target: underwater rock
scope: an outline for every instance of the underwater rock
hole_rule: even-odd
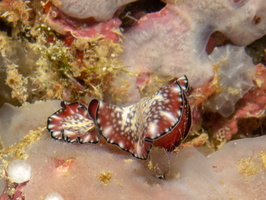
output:
[[[185,1],[179,5],[169,4],[159,12],[148,14],[141,18],[135,26],[130,29],[125,33],[124,46],[124,53],[121,57],[126,65],[130,66],[129,71],[137,74],[141,72],[148,72],[163,75],[169,75],[178,77],[184,74],[187,75],[193,88],[200,87],[214,76],[214,71],[205,51],[210,35],[216,31],[220,31],[230,39],[234,44],[241,45],[246,45],[263,36],[266,32],[266,17],[264,12],[266,5],[265,1],[261,0],[235,1],[230,0],[224,1],[201,1],[193,0],[191,1]],[[134,94],[131,90],[128,94]],[[133,83],[135,78],[131,78]]]
[[[209,57],[211,63],[212,63],[215,73],[215,79],[217,89],[215,94],[207,101],[206,106],[214,112],[220,113],[223,117],[227,117],[233,113],[235,109],[235,105],[238,100],[253,86],[253,82],[252,82],[255,70],[253,66],[252,60],[245,52],[244,47],[240,47],[229,45],[221,47],[216,47]]]

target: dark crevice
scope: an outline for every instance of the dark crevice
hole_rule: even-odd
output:
[[[266,65],[266,51],[265,53],[266,45],[266,35],[252,43],[246,47],[246,52],[252,57],[253,61],[254,64],[258,64],[260,63]]]
[[[3,19],[0,18],[0,31],[6,32],[7,34],[7,36],[11,37],[12,33],[12,27],[11,23],[8,22]]]
[[[129,28],[130,27],[136,23],[141,17],[148,13],[157,12],[167,5],[159,0],[140,0],[142,1],[137,1],[129,4],[125,7],[124,11],[120,14],[119,18],[121,19],[122,23],[121,27],[125,29]]]

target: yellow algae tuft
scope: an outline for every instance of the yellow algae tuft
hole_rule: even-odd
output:
[[[13,41],[12,41],[10,37],[9,38],[5,32],[0,32],[0,50],[1,56],[6,57],[11,56],[9,55],[14,55],[15,51],[14,53],[14,48],[16,47],[16,43]]]
[[[214,149],[218,150],[220,149],[227,143],[226,136],[230,131],[231,130],[227,127],[225,127],[220,129],[215,133],[214,140],[212,142],[213,147],[214,145]]]
[[[5,149],[2,149],[0,152],[0,159],[3,159],[4,157],[11,156],[16,159],[25,159],[28,157],[25,151],[27,150],[27,148],[35,142],[39,140],[42,134],[45,129],[45,127],[38,127],[36,130],[32,130],[26,135],[18,142],[13,145],[10,146]]]
[[[18,71],[18,66],[14,64],[11,64],[7,66],[7,74],[6,83],[12,90],[12,94],[11,92],[12,98],[18,99],[20,103],[23,103],[27,101],[28,95],[26,86],[28,83],[28,82],[27,78],[22,76]]]
[[[125,159],[124,162],[127,163],[132,163],[133,161],[133,159]]]
[[[148,167],[151,171],[154,167],[151,160],[148,162],[147,168]]]
[[[4,88],[5,98],[7,102],[13,102],[22,104],[26,102],[34,102],[37,100],[60,99],[68,101],[73,101],[80,100],[87,103],[92,97],[96,97],[100,99],[118,100],[127,95],[125,91],[129,83],[119,86],[114,90],[111,89],[110,84],[120,73],[128,73],[125,67],[121,62],[119,57],[122,52],[121,42],[115,43],[106,39],[101,35],[97,35],[92,38],[77,38],[61,35],[47,25],[47,16],[45,13],[46,5],[41,2],[33,2],[20,0],[8,4],[4,2],[0,2],[0,13],[4,21],[9,22],[11,35],[0,33],[0,50],[3,60],[0,64],[4,70],[0,72],[2,77],[7,77],[6,83],[9,87]],[[56,4],[61,1],[52,1]]]
[[[48,0],[51,2],[56,6],[57,6],[57,7],[61,5],[63,3],[59,0]]]
[[[1,51],[8,61],[5,67],[7,79],[6,83],[12,90],[12,98],[18,99],[21,104],[27,101],[32,102],[37,100],[58,99],[63,99],[67,101],[74,101],[79,99],[87,102],[90,97],[96,97],[100,99],[104,99],[104,93],[109,94],[114,99],[125,91],[128,85],[127,83],[114,91],[110,89],[110,83],[121,73],[127,73],[124,66],[120,62],[118,58],[122,50],[120,45],[104,39],[102,36],[88,39],[74,39],[73,44],[69,47],[64,46],[63,41],[57,40],[47,46],[45,38],[45,30],[39,29],[39,34],[36,38],[36,43],[13,41],[9,39],[8,41],[13,45],[13,49],[17,49],[21,46],[25,46],[36,54],[34,58],[34,66],[24,66],[12,59],[13,54],[11,50],[2,46]],[[22,75],[21,70],[28,72]]]
[[[7,181],[7,195],[12,196],[16,190],[17,184],[13,183],[6,175],[6,169],[9,163],[10,159],[27,159],[28,155],[27,157],[26,151],[33,143],[39,140],[45,128],[43,127],[39,127],[35,130],[32,130],[26,135],[18,142],[13,145],[10,146],[5,149],[1,147],[0,154],[0,160],[1,158],[0,169],[1,169],[0,178],[5,178]]]
[[[188,0],[162,0],[162,2],[170,4],[180,5],[186,3],[184,2]]]
[[[239,173],[240,173],[245,177],[246,177],[262,172],[266,170],[265,163],[266,165],[266,156],[265,152],[261,152],[260,155],[261,156],[255,156],[247,158],[242,158],[244,159],[239,160],[238,165],[238,169]]]
[[[266,152],[263,151],[260,153],[263,164],[265,171],[266,169]]]
[[[10,3],[7,1],[2,2],[0,5],[0,12],[2,17],[6,17],[8,21],[14,23],[14,27],[19,21],[22,21],[24,23],[28,23],[30,15],[31,8],[27,5],[31,2],[29,1],[17,0],[12,3]]]
[[[205,144],[210,145],[209,142],[209,137],[207,133],[199,133],[195,132],[196,137],[195,137],[187,142],[182,144],[183,147],[189,146],[198,147],[203,146]]]
[[[110,183],[112,179],[112,173],[107,171],[108,172],[101,171],[99,178],[100,181],[106,184]]]

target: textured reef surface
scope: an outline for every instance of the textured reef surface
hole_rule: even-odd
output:
[[[193,0],[178,4],[180,5],[168,4],[158,12],[148,14],[141,18],[136,25],[125,34],[125,46],[122,58],[125,64],[129,65],[131,71],[137,73],[141,72],[158,73],[161,75],[173,75],[179,77],[186,73],[192,87],[200,87],[214,76],[213,63],[209,60],[205,50],[210,37],[214,32],[219,31],[229,38],[232,43],[236,45],[247,45],[263,36],[265,33],[266,26],[264,8],[265,10],[265,1],[233,1],[229,0],[223,1],[203,1]],[[260,20],[256,23],[257,17]]]
[[[23,186],[23,195],[28,199],[43,199],[50,196],[57,199],[59,194],[64,199],[84,199],[91,198],[104,199],[108,198],[115,199],[160,199],[165,198],[174,199],[178,197],[184,199],[195,199],[195,195],[202,200],[206,198],[213,199],[225,198],[242,199],[250,199],[254,198],[261,199],[266,195],[263,183],[266,175],[266,136],[256,138],[231,141],[218,151],[211,154],[207,157],[202,153],[203,149],[196,149],[192,147],[186,147],[177,152],[167,153],[161,149],[154,148],[149,160],[143,161],[134,158],[114,147],[103,144],[72,145],[54,140],[41,127],[45,124],[50,112],[59,107],[60,101],[49,101],[45,102],[37,102],[33,105],[29,105],[16,108],[6,104],[0,114],[7,110],[9,111],[5,118],[10,121],[5,133],[12,137],[17,136],[12,127],[20,127],[20,137],[11,141],[7,138],[3,139],[4,148],[8,146],[5,156],[9,160],[11,156],[26,159],[22,165],[14,166],[16,163],[11,162],[13,168],[25,167],[24,174],[29,171],[27,167],[31,167],[30,172],[31,176],[29,181],[20,184],[14,177],[21,175],[14,169],[11,178],[17,185],[9,183],[5,190],[13,188],[13,192],[21,190],[19,186]],[[37,122],[33,124],[32,121],[36,119],[35,113],[39,113]],[[46,113],[41,111],[46,107]],[[4,123],[0,120],[1,128]],[[14,115],[18,116],[13,120]],[[33,129],[37,131],[29,131]]]
[[[0,200],[33,199],[55,200],[92,199],[178,199],[263,199],[266,195],[264,184],[266,176],[266,42],[266,0],[97,0],[44,0],[40,1],[2,0],[0,4],[0,189]],[[156,117],[161,115],[168,119],[160,122],[168,133],[174,127],[182,136],[175,138],[176,145],[171,141],[159,139]],[[95,128],[87,118],[88,111],[102,130],[103,138],[97,137],[98,144],[81,144],[84,143],[97,143],[89,135],[82,135],[83,128]],[[82,111],[70,112],[62,119],[64,112],[54,113],[60,109],[60,101]],[[127,141],[122,140],[124,134],[121,128],[127,133],[136,132],[141,133],[147,129],[150,134],[142,135],[141,141],[132,134]],[[172,81],[185,75],[188,79],[188,84],[171,86],[167,87]],[[163,106],[170,102],[175,109],[165,113]],[[96,110],[90,111],[90,102],[97,102]],[[158,92],[162,86],[166,86],[163,93]],[[78,138],[71,131],[73,127],[78,134]],[[50,127],[47,118],[53,116]],[[143,142],[147,148],[142,148],[139,141]],[[184,141],[187,131],[191,124],[188,136]],[[135,158],[120,149],[130,152]],[[178,116],[177,122],[172,116]],[[172,126],[165,126],[170,121]],[[182,96],[183,89],[187,95]],[[53,136],[52,129],[57,131]],[[113,137],[113,130],[117,137]]]

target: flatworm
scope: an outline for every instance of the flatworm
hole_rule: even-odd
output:
[[[160,88],[155,94],[150,97],[143,98],[136,104],[126,107],[122,107],[105,103],[96,99],[92,100],[88,107],[89,114],[98,126],[101,134],[106,140],[109,143],[119,146],[122,150],[130,152],[135,157],[141,159],[146,159],[148,155],[153,143],[157,146],[165,148],[169,151],[171,151],[180,144],[189,131],[191,124],[190,108],[187,100],[185,94],[188,88],[188,81],[186,75],[175,80],[170,85]]]
[[[59,140],[63,140],[72,143],[76,142],[83,143],[99,143],[99,136],[98,131],[93,121],[89,116],[86,106],[78,102],[75,102],[70,104],[63,101],[61,103],[62,108],[53,114],[48,118],[47,124],[47,128],[53,138]]]
[[[89,103],[88,108],[79,102],[75,102],[70,104],[63,102],[61,104],[62,108],[48,118],[47,128],[54,139],[67,141],[72,143],[76,142],[83,143],[98,143],[100,139],[100,134],[110,144],[116,145],[125,151],[130,152],[134,157],[146,160],[153,145],[164,148],[171,151],[180,144],[187,135],[191,125],[191,116],[190,107],[185,94],[188,89],[188,81],[186,75],[174,80],[168,85],[161,88],[151,96],[143,98],[137,103],[126,107],[122,107],[105,103],[102,101],[94,99]]]

